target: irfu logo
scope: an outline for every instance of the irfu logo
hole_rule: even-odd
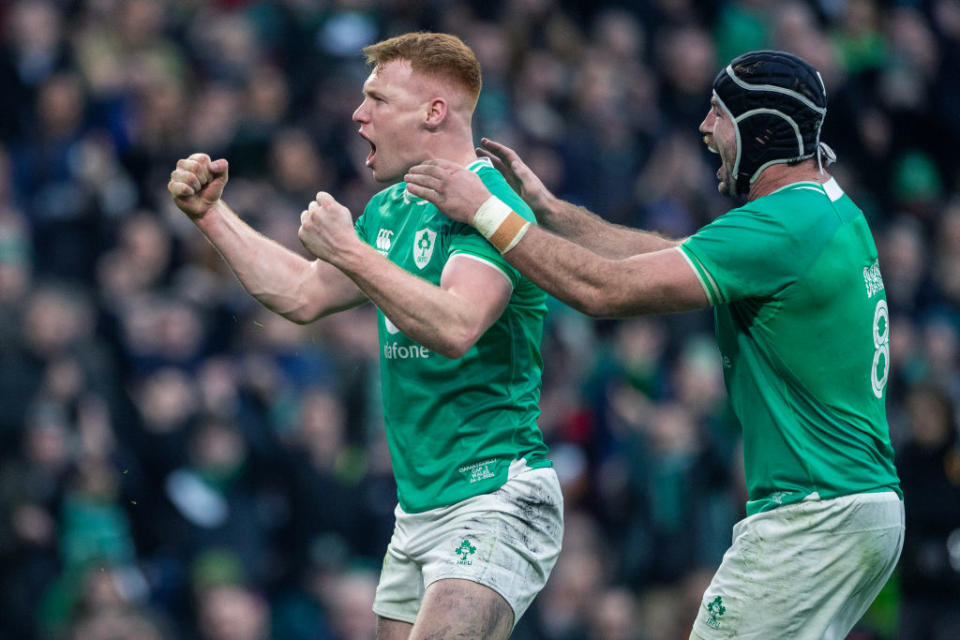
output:
[[[459,556],[458,565],[472,565],[472,560],[469,559],[470,556],[476,553],[476,548],[465,538],[460,545],[454,552]]]
[[[708,617],[706,621],[706,625],[714,629],[719,629],[720,625],[720,618],[725,614],[726,609],[722,602],[722,598],[718,596],[708,604],[705,606],[708,612]]]
[[[429,262],[433,252],[436,236],[436,232],[429,229],[422,229],[415,234],[413,250],[414,262],[419,269],[423,269]]]

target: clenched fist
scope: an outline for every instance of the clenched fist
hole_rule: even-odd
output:
[[[303,246],[314,255],[335,265],[339,255],[360,241],[355,232],[350,211],[334,199],[329,193],[319,192],[316,197],[301,214],[301,225],[298,235]]]
[[[192,219],[200,218],[219,201],[228,179],[228,162],[224,159],[212,161],[207,154],[197,153],[178,161],[176,169],[172,172],[168,187],[176,205]]]

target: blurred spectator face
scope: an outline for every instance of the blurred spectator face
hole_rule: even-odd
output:
[[[131,46],[138,47],[148,44],[157,37],[163,26],[163,19],[166,2],[154,0],[125,0],[121,5],[121,13],[119,23],[122,38]]]
[[[878,12],[875,0],[847,0],[843,5],[842,28],[850,37],[857,38],[867,36],[877,30],[879,21]]]
[[[936,75],[939,52],[934,35],[922,13],[917,9],[910,7],[901,7],[892,11],[888,22],[890,37],[894,46],[905,58],[913,72],[929,79]]]
[[[194,21],[192,37],[201,63],[214,78],[235,81],[245,77],[248,71],[255,66],[261,56],[261,52],[253,26],[248,18],[240,12],[207,12],[204,20]],[[152,0],[143,0],[148,3]]]
[[[312,389],[302,396],[300,411],[300,439],[303,445],[310,454],[314,463],[322,468],[332,468],[343,449],[343,439],[345,414],[342,404],[334,394],[324,389]]]
[[[76,76],[64,73],[60,73],[51,77],[42,87],[38,99],[37,107],[40,127],[45,137],[49,139],[56,139],[68,136],[76,130],[80,123],[83,111],[84,98],[80,83]]]
[[[923,448],[935,450],[948,440],[951,429],[956,427],[950,421],[951,412],[949,405],[949,399],[942,393],[931,388],[922,387],[910,391],[906,399],[906,408],[908,413],[912,440]]]
[[[268,637],[268,625],[269,611],[266,603],[260,598],[244,588],[237,586],[221,586],[209,588],[199,595],[199,626],[204,640],[262,640]]]
[[[504,78],[509,71],[510,53],[504,30],[493,24],[487,23],[475,23],[471,36],[471,46],[483,70],[485,85],[490,78]]]
[[[195,100],[195,105],[191,111],[192,116],[189,121],[189,139],[196,148],[216,150],[224,150],[228,147],[236,132],[241,114],[242,102],[240,93],[230,86],[214,84],[205,89]]]
[[[639,630],[640,626],[637,617],[637,604],[631,593],[622,589],[611,589],[601,592],[594,600],[590,623],[589,636],[591,640],[636,640],[640,639]]]
[[[89,335],[91,328],[91,311],[85,301],[72,294],[53,288],[44,288],[34,293],[28,301],[23,323],[25,341],[32,350],[41,357],[50,358],[67,348],[78,340]]]
[[[192,414],[196,406],[196,399],[192,380],[182,371],[171,368],[166,368],[151,375],[144,382],[137,396],[137,403],[142,413],[145,425],[149,431],[157,433],[166,433],[180,428]]]
[[[238,430],[218,420],[208,420],[199,429],[191,442],[190,453],[193,464],[198,470],[207,474],[213,479],[229,479],[236,470],[240,468],[247,456],[247,445]]]
[[[606,9],[598,17],[595,23],[595,33],[592,40],[617,59],[624,62],[637,62],[643,57],[644,34],[641,26],[633,14],[622,9]]]
[[[218,357],[205,360],[198,375],[198,380],[203,408],[206,412],[216,415],[232,415],[236,407],[238,392],[238,368],[236,363],[228,357]]]
[[[148,288],[158,282],[169,265],[171,252],[171,237],[156,217],[146,212],[138,212],[123,222],[120,232],[119,250],[123,252],[125,259],[125,268],[132,270],[135,281],[143,288]]]
[[[336,578],[328,597],[328,604],[333,628],[342,640],[373,640],[376,636],[377,619],[371,610],[377,585],[377,577],[371,572],[350,572]]]
[[[173,364],[186,365],[199,356],[204,338],[204,325],[199,311],[189,303],[173,298],[139,296],[126,301],[121,316],[125,345],[132,357],[154,357]],[[126,286],[130,281],[112,279],[111,284]],[[119,269],[121,263],[107,266]]]
[[[649,434],[652,446],[659,454],[684,454],[688,455],[696,452],[699,446],[697,428],[689,412],[684,407],[677,405],[660,405],[654,414],[651,421]]]
[[[674,378],[678,400],[682,405],[695,410],[709,410],[717,406],[723,394],[723,383],[719,361],[719,354],[715,345],[702,340],[688,342],[683,351]]]
[[[879,249],[880,253],[880,262],[887,294],[894,303],[911,303],[925,268],[924,243],[919,226],[909,221],[901,221],[890,227],[882,237]]]
[[[43,469],[56,470],[64,469],[70,461],[69,425],[66,420],[66,415],[58,406],[47,403],[41,403],[33,406],[28,413],[27,420],[27,430],[25,436],[25,452],[30,465]]]
[[[924,328],[923,333],[924,351],[929,368],[928,376],[933,380],[945,382],[956,378],[956,367],[958,360],[958,349],[960,349],[960,336],[950,319],[945,317],[936,317],[928,322]]]
[[[18,54],[22,56],[37,55],[52,55],[59,43],[62,31],[60,17],[60,13],[52,3],[40,0],[22,0],[14,5],[9,18],[9,40]]]
[[[664,69],[669,70],[664,79],[682,93],[697,96],[708,96],[716,70],[715,54],[712,41],[707,33],[697,27],[683,27],[668,33],[661,43],[660,58]]]
[[[590,615],[590,610],[594,595],[600,590],[601,578],[600,558],[592,553],[583,551],[578,552],[567,549],[560,556],[548,582],[539,597],[542,622],[555,637],[563,637],[566,631],[585,627]]]
[[[246,99],[247,117],[253,121],[267,123],[278,123],[286,116],[290,98],[290,91],[287,78],[281,70],[275,67],[267,65],[261,65],[255,69],[251,75],[246,88]]]
[[[276,136],[271,151],[271,168],[273,177],[284,190],[292,195],[313,197],[319,186],[327,182],[326,169],[312,140],[302,129],[289,129]]]
[[[645,383],[651,371],[655,369],[666,346],[666,334],[662,325],[659,321],[651,319],[642,318],[622,321],[615,336],[615,353],[620,365],[631,381],[639,385]]]

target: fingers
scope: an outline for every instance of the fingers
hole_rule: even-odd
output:
[[[170,185],[178,184],[189,187],[193,192],[185,195],[191,195],[202,190],[203,185],[197,175],[193,172],[182,169],[176,169],[171,174]]]
[[[428,201],[436,205],[439,203],[439,195],[436,190],[413,183],[408,183],[407,190],[413,195]]]
[[[403,177],[409,186],[413,185],[421,188],[426,187],[438,192],[444,183],[444,182],[435,167],[424,167],[422,171],[414,167]]]
[[[193,174],[199,181],[200,187],[198,190],[207,184],[212,181],[213,177],[210,171],[210,166],[209,157],[204,154],[192,154],[189,158],[178,160],[176,167],[176,171]]]
[[[505,164],[510,165],[515,160],[519,160],[519,157],[513,149],[507,146],[487,138],[481,138],[481,147],[502,160]]]
[[[488,158],[492,163],[495,169],[502,174],[505,174],[507,167],[499,157],[486,149],[479,146],[476,150],[477,155],[483,157]]]
[[[171,180],[168,186],[168,191],[175,197],[181,198],[196,195],[196,190],[192,187],[182,182]]]

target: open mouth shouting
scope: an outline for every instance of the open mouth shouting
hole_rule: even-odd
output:
[[[370,151],[365,161],[365,165],[367,168],[371,168],[376,154],[376,144],[368,137],[362,132],[358,132],[361,137],[369,143],[370,147]]]

